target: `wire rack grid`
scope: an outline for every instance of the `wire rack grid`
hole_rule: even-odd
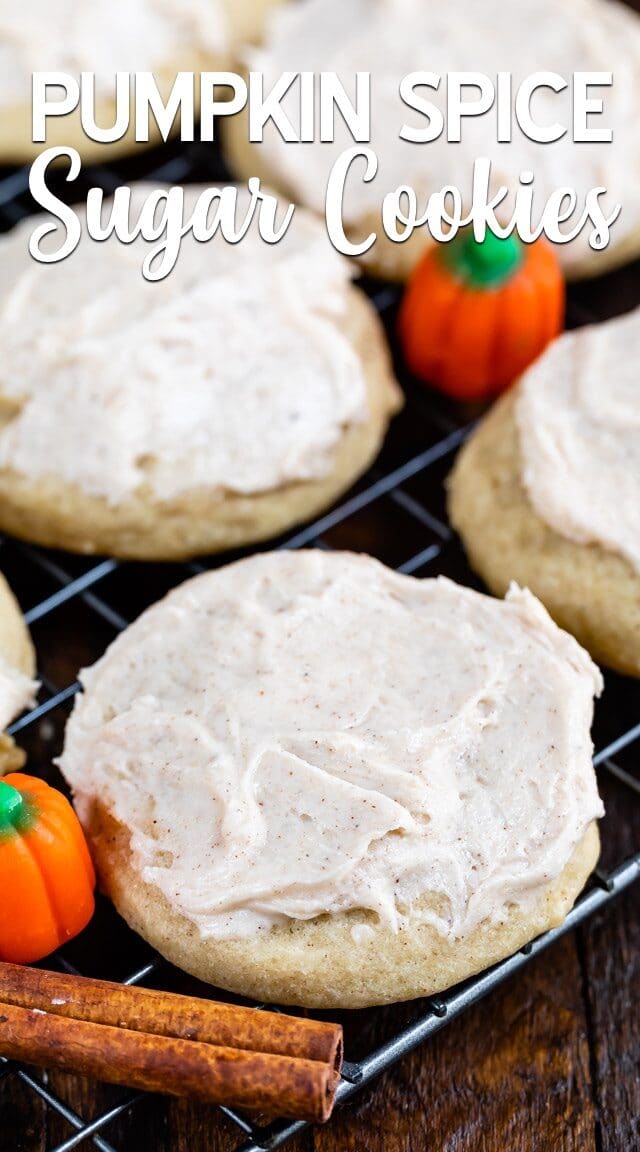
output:
[[[408,378],[398,364],[408,403],[375,467],[349,495],[325,515],[276,544],[280,547],[349,547],[373,552],[398,571],[422,576],[445,573],[466,583],[475,584],[460,546],[445,518],[442,482],[471,426],[468,417]],[[65,683],[56,682],[41,668],[42,689],[37,705],[9,729],[25,746],[42,744],[44,729],[58,716],[53,750],[58,751],[63,722],[79,689],[75,646],[79,635],[96,628],[101,646],[160,594],[184,578],[228,560],[229,556],[186,565],[129,565],[110,559],[88,560],[47,551],[5,538],[0,544],[0,562],[21,599],[39,651],[38,636],[50,644],[52,634],[71,647],[71,673]],[[610,865],[597,870],[564,925],[525,946],[519,953],[445,994],[415,1004],[400,1028],[388,1009],[385,1042],[375,1045],[347,1025],[347,1056],[337,1098],[341,1104],[513,974],[562,935],[578,926],[640,877],[640,844],[622,860],[609,851]],[[640,686],[611,675],[605,699],[597,712],[595,765],[600,775],[637,802],[640,794],[640,778],[633,772],[640,748]],[[91,184],[110,191],[120,183],[136,178],[172,182],[199,180],[212,184],[226,177],[217,154],[196,144],[186,147],[170,146],[125,165],[91,168],[72,191],[59,176],[57,192],[67,200],[80,199]],[[50,1147],[49,1152],[68,1152],[89,1141],[101,1152],[122,1152],[126,1144],[109,1142],[109,1131],[140,1105],[144,1095],[125,1092],[88,1121],[47,1086],[46,1077],[5,1059],[0,1066],[0,1078],[14,1076],[66,1125],[70,1134]],[[147,982],[170,987],[174,974],[170,966],[130,934],[97,965],[103,974],[130,984]],[[282,1120],[264,1123],[226,1108],[219,1110],[236,1129],[239,1152],[279,1148],[306,1125]],[[0,229],[6,230],[35,209],[28,194],[28,169],[0,174]],[[617,305],[610,292],[571,295],[568,318],[573,325],[600,318]],[[391,333],[398,291],[392,287],[363,285]],[[78,953],[72,944],[47,961],[47,966],[73,972],[86,971],[84,944]],[[622,289],[620,308],[630,306],[628,285]],[[84,937],[101,930],[91,925]],[[107,926],[107,936],[114,931],[112,919]]]

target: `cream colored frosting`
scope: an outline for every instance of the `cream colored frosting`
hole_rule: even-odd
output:
[[[612,232],[617,243],[640,223],[640,148],[637,117],[637,78],[640,71],[640,19],[626,8],[610,0],[519,0],[505,4],[504,0],[349,0],[303,0],[272,13],[264,48],[249,55],[251,66],[266,72],[266,90],[285,69],[336,71],[353,97],[355,70],[371,72],[371,145],[379,160],[378,174],[370,184],[363,183],[364,162],[355,166],[348,180],[344,204],[344,220],[356,225],[371,213],[379,220],[383,195],[406,183],[415,187],[423,211],[429,194],[453,184],[459,188],[468,207],[474,157],[487,155],[493,163],[493,186],[517,187],[520,171],[534,171],[536,220],[552,190],[561,186],[574,187],[579,197],[578,219],[588,189],[606,185],[610,194],[601,201],[610,210],[619,202],[624,209]],[[604,97],[605,114],[590,124],[614,129],[613,144],[573,144],[571,137],[571,91],[556,94],[540,90],[533,99],[533,113],[540,124],[568,124],[570,134],[554,144],[534,144],[514,124],[513,142],[498,144],[495,113],[463,121],[461,143],[447,143],[445,132],[439,140],[420,146],[398,138],[403,123],[423,129],[424,118],[401,103],[398,84],[404,75],[426,69],[442,76],[451,71],[475,71],[495,78],[499,70],[513,73],[513,91],[524,77],[540,70],[555,71],[570,81],[573,71],[614,71],[614,86],[595,93]],[[334,143],[287,145],[271,125],[265,132],[265,161],[284,179],[300,201],[323,213],[327,177],[340,152],[354,143],[340,121]],[[557,249],[567,267],[588,252],[588,226],[575,241]],[[437,93],[425,90],[422,95],[445,110],[445,80]],[[285,106],[294,125],[299,120],[294,93]]]
[[[183,61],[198,61],[204,54],[215,55],[226,48],[228,43],[227,18],[222,0],[54,0],[25,0],[21,3],[0,0],[0,104],[23,104],[31,101],[31,73],[35,71],[96,72],[97,82],[112,89],[115,71],[140,71],[171,67]]]
[[[409,916],[423,916],[445,935],[461,935],[486,918],[499,921],[509,903],[525,907],[561,873],[590,822],[603,814],[591,762],[590,728],[594,693],[601,691],[600,673],[574,639],[557,628],[533,595],[514,587],[504,603],[443,580],[420,580],[396,574],[368,557],[312,551],[259,555],[189,581],[141,616],[82,677],[85,689],[68,724],[61,766],[84,819],[96,797],[130,830],[134,866],[208,937],[246,936],[274,925],[352,909],[368,909],[395,929]],[[427,893],[436,897],[429,911],[419,906]]]
[[[526,373],[518,391],[516,410],[522,461],[522,478],[530,501],[541,518],[559,534],[579,544],[597,544],[622,556],[640,573],[640,390],[637,377],[640,360],[640,309],[615,320],[569,333],[554,343]]]
[[[146,483],[155,497],[163,500],[201,486],[254,494],[284,483],[325,477],[332,471],[335,450],[346,428],[367,418],[366,387],[361,362],[341,329],[350,291],[351,267],[328,246],[322,223],[299,210],[285,236],[276,246],[263,242],[254,225],[238,245],[229,244],[218,236],[204,244],[185,236],[176,266],[163,282],[146,282],[139,269],[148,246],[141,240],[127,246],[112,238],[99,244],[83,236],[76,251],[60,264],[40,265],[31,260],[26,245],[36,222],[30,218],[0,241],[3,282],[0,292],[0,396],[16,403],[16,414],[0,431],[0,467],[11,468],[33,479],[52,475],[115,504]],[[150,187],[139,184],[133,192],[133,218]],[[192,212],[200,187],[185,189],[186,210]]]
[[[8,663],[6,659],[0,653],[0,730],[4,730],[16,716],[28,707],[34,706],[38,684],[29,677]]]

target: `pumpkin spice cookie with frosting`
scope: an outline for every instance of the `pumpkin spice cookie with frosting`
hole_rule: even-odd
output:
[[[578,224],[592,188],[608,190],[599,200],[607,216],[621,203],[625,210],[613,225],[608,248],[596,252],[587,243],[592,227],[588,222],[574,241],[556,246],[565,274],[571,278],[595,275],[640,255],[640,132],[637,114],[637,79],[640,68],[640,20],[637,13],[615,0],[522,0],[512,4],[498,0],[348,0],[302,0],[277,9],[268,19],[261,47],[244,53],[247,68],[264,72],[267,92],[285,70],[337,72],[352,100],[356,71],[371,73],[370,146],[378,161],[374,179],[364,180],[365,159],[355,162],[347,176],[341,214],[349,240],[360,245],[374,231],[377,241],[361,259],[370,273],[405,281],[432,240],[424,226],[399,243],[385,236],[381,215],[384,196],[406,186],[415,190],[419,217],[425,212],[429,197],[445,188],[458,188],[467,212],[472,202],[473,161],[486,156],[492,164],[490,197],[503,185],[512,193],[501,209],[509,219],[522,173],[534,172],[533,223],[537,223],[550,196],[560,188],[576,191],[576,209],[560,230],[566,234]],[[225,124],[225,145],[230,166],[236,177],[258,176],[302,204],[324,215],[327,181],[337,159],[355,143],[340,115],[335,118],[335,141],[287,143],[273,122],[266,124],[262,143],[250,143],[246,111]],[[563,137],[551,143],[534,143],[520,129],[512,106],[506,109],[512,140],[498,144],[497,101],[486,115],[462,118],[459,143],[447,141],[447,73],[481,73],[494,81],[499,72],[511,73],[514,99],[521,81],[543,68],[567,80],[565,91],[538,88],[532,99],[532,114],[537,124],[567,126]],[[604,99],[604,114],[592,123],[613,130],[613,143],[573,142],[572,75],[583,71],[609,73],[613,70],[613,86],[592,90]],[[435,105],[445,124],[438,138],[423,144],[399,138],[403,123],[412,132],[425,132],[426,114],[406,105],[398,94],[403,78],[427,68],[440,79],[438,90],[417,86],[415,99]],[[281,103],[296,134],[302,123],[297,89],[294,84]]]
[[[28,630],[17,602],[4,577],[0,573],[0,776],[20,768],[24,763],[26,757],[4,730],[18,714],[33,704],[37,687],[33,678],[35,673],[35,654]]]
[[[254,225],[238,244],[227,243],[219,233],[207,244],[185,235],[175,267],[162,282],[145,281],[140,266],[150,247],[141,239],[125,246],[114,237],[97,244],[84,235],[76,251],[61,263],[34,265],[26,241],[38,220],[28,219],[0,241],[0,257],[5,273],[0,294],[0,527],[16,535],[49,546],[135,558],[169,560],[230,548],[274,536],[327,507],[363,473],[378,452],[390,419],[402,404],[382,328],[372,305],[352,283],[351,265],[331,249],[321,222],[299,210],[283,240],[265,244]],[[133,219],[148,193],[148,186],[136,185],[132,195]],[[202,188],[185,188],[185,211],[191,215]]]
[[[36,71],[60,71],[76,76],[84,72],[96,73],[96,124],[108,128],[116,123],[115,72],[153,71],[161,94],[166,100],[178,71],[211,71],[230,67],[237,44],[259,37],[265,12],[279,0],[90,0],[24,0],[19,5],[11,0],[0,0],[0,164],[27,163],[47,147],[68,146],[76,148],[87,162],[109,160],[138,148],[132,123],[121,140],[104,144],[90,140],[82,130],[79,110],[48,121],[46,145],[32,143],[31,114],[31,74]],[[156,128],[155,143],[161,140]]]
[[[395,573],[367,556],[313,551],[261,554],[186,582],[139,618],[82,677],[84,688],[67,727],[61,765],[92,843],[102,885],[128,923],[171,961],[211,983],[260,999],[319,1007],[358,1007],[432,994],[501,959],[564,918],[595,864],[599,848],[596,820],[602,815],[591,758],[590,723],[601,674],[574,639],[557,628],[534,597],[514,586],[502,602],[442,580],[420,580]]]
[[[640,676],[640,391],[637,384],[640,355],[640,309],[617,319],[569,333],[557,340],[494,407],[459,454],[450,482],[449,505],[451,519],[465,543],[471,564],[496,594],[502,595],[512,579],[525,584],[540,598],[556,621],[574,634],[597,660],[624,673]]]

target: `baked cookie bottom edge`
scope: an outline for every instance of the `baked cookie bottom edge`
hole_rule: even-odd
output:
[[[99,803],[95,803],[87,828],[92,843],[101,885],[127,923],[170,962],[206,982],[256,1000],[321,1009],[358,1008],[397,1002],[435,994],[485,969],[517,951],[530,940],[563,921],[598,860],[600,844],[597,824],[591,823],[561,875],[549,885],[526,914],[516,906],[508,906],[500,924],[483,923],[466,937],[455,941],[444,939],[433,927],[418,920],[396,933],[365,912],[351,912],[291,923],[242,940],[203,940],[194,924],[173,909],[160,890],[144,882],[132,864],[128,830],[116,822]],[[355,925],[367,925],[374,930],[370,939],[355,941],[350,933]]]

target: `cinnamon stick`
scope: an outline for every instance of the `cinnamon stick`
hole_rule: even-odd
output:
[[[166,992],[20,966],[0,962],[0,1003],[44,1011],[54,1015],[169,1037],[198,1041],[220,1046],[326,1062],[339,1074],[342,1058],[342,1029],[339,1025]]]
[[[112,1083],[125,1084],[133,1088],[188,1097],[208,1102],[312,1121],[325,1121],[331,1113],[338,1079],[334,1068],[325,1062],[219,1046],[147,1033],[50,1014],[39,1009],[29,1009],[5,1004],[0,1006],[0,1049],[3,1055],[31,1063],[66,1069]]]

